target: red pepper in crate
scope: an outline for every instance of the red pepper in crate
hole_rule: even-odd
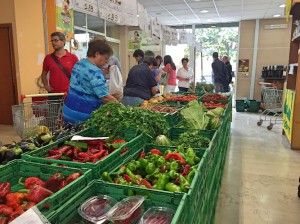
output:
[[[0,199],[5,197],[5,196],[11,192],[11,184],[8,182],[3,182],[5,183],[0,183]]]
[[[123,173],[123,177],[126,182],[131,183],[132,181],[131,177],[128,176],[130,175],[124,174]]]
[[[45,187],[49,190],[53,192],[59,191],[58,190],[59,186],[61,181],[64,179],[64,175],[61,173],[57,172],[46,181]]]
[[[62,189],[63,188],[67,185],[66,180],[62,180],[60,183],[59,188],[58,186],[58,190]]]
[[[73,152],[73,157],[76,158],[78,157],[78,153],[82,151],[82,149],[78,147],[74,147],[73,150],[72,154]]]
[[[26,178],[24,184],[20,181],[22,181],[22,176],[19,180],[19,184],[24,185],[25,188],[28,189],[32,188],[35,185],[39,185],[43,187],[45,187],[45,182],[39,178],[37,177],[32,177]]]
[[[34,202],[26,202],[24,203],[18,207],[15,211],[10,214],[10,221],[14,220],[16,218],[32,207],[37,203]]]
[[[143,179],[141,179],[140,182],[140,184],[145,186],[150,189],[153,189],[153,187],[147,180]]]
[[[3,216],[9,217],[12,212],[13,214],[13,208],[10,207],[4,204],[0,204],[0,217]]]
[[[63,153],[57,150],[56,152],[57,154],[50,156],[45,156],[45,158],[50,159],[56,159],[57,160],[61,158],[63,154]]]
[[[74,181],[79,178],[82,174],[82,173],[77,172],[79,173],[74,173],[69,175],[66,179],[66,184],[68,184]]]
[[[14,193],[10,193],[6,195],[6,205],[14,209],[14,210],[21,205],[23,200],[25,200],[27,195],[26,193],[16,192]]]
[[[143,150],[140,154],[139,158],[145,158],[146,154]]]
[[[187,164],[182,168],[181,173],[183,177],[184,175],[185,179],[189,173],[189,171],[191,167],[191,166]]]
[[[101,159],[103,157],[108,155],[108,151],[106,150],[100,150],[99,152],[91,156],[90,157],[90,158],[95,159]]]
[[[56,148],[53,149],[48,151],[48,155],[51,156],[53,156],[59,154],[58,151],[58,149]]]
[[[9,220],[9,219],[10,218],[6,217],[2,216],[4,217],[0,216],[0,224],[7,224]]]
[[[84,162],[82,163],[86,162],[89,162],[90,160],[90,155],[86,153],[83,152],[79,152],[77,157],[79,161]]]
[[[170,153],[168,153],[165,157],[166,160],[172,159],[177,160],[182,164],[185,164],[186,163],[182,156],[178,153],[172,152]]]
[[[150,152],[151,154],[155,154],[161,156],[162,154],[160,150],[156,149],[151,149]]]
[[[26,199],[32,202],[38,203],[45,199],[53,194],[52,190],[51,192],[50,190],[38,185],[35,185],[35,186],[30,189],[29,188],[29,192],[26,196]],[[59,186],[58,184],[57,189]]]
[[[63,154],[64,154],[69,150],[71,149],[72,151],[72,147],[67,145],[63,146],[57,150],[60,152]]]

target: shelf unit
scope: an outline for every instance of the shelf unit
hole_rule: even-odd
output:
[[[283,110],[283,115],[284,119],[283,124],[283,132],[288,138],[292,149],[300,150],[300,137],[299,139],[300,133],[300,69],[294,69],[294,74],[287,74],[287,88],[285,97],[292,99],[294,99],[288,103],[285,103]],[[289,64],[293,64],[297,63],[300,64],[300,57],[298,54],[300,41],[300,37],[293,38],[293,33],[295,29],[296,25],[293,23],[297,20],[300,20],[300,0],[294,0],[290,13],[292,16],[292,23],[293,21],[292,29],[290,47]],[[286,121],[290,118],[289,122]]]

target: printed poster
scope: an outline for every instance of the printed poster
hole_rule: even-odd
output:
[[[287,89],[285,92],[285,95],[283,109],[283,129],[290,143],[291,143],[292,135],[293,114],[294,108],[295,92]]]
[[[171,44],[175,46],[178,44],[178,33],[176,29],[174,29],[170,28],[171,32]]]
[[[116,23],[117,24],[122,25],[123,18],[123,1],[121,0],[98,0],[98,6],[99,14],[100,18],[104,19],[110,22]]]
[[[162,41],[167,45],[171,45],[171,29],[167,26],[162,25],[161,28],[162,26]]]
[[[97,0],[74,0],[74,9],[77,11],[92,15],[98,17],[98,4]]]
[[[153,41],[152,37],[151,32],[150,30],[146,31],[140,31],[134,30],[136,31],[129,31],[128,34],[128,46],[130,51],[134,51],[138,49],[140,49],[144,51],[148,50],[157,51],[161,51],[161,45],[154,42]]]
[[[241,75],[248,76],[249,74],[249,59],[240,59],[238,63],[238,74]]]
[[[74,29],[73,30],[74,24],[74,12],[73,1],[71,0],[56,0],[56,30],[66,34],[67,39],[69,42],[71,37],[72,38],[73,37]]]
[[[151,17],[151,32],[152,38],[154,43],[159,44],[160,42],[160,31],[161,27],[156,17]]]

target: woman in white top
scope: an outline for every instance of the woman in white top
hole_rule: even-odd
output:
[[[182,58],[181,62],[182,62],[183,67],[179,68],[177,72],[177,78],[179,81],[178,83],[179,91],[186,92],[188,91],[190,83],[191,78],[192,80],[193,74],[193,70],[190,68],[188,66],[189,59],[187,58]]]

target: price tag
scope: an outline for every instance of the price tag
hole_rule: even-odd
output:
[[[107,17],[105,18],[109,21],[116,23],[120,23],[121,22],[120,19],[120,15],[116,14],[115,13],[107,12]]]
[[[98,11],[97,0],[75,0],[75,2],[74,6],[75,10],[85,13],[95,16],[98,16]]]

